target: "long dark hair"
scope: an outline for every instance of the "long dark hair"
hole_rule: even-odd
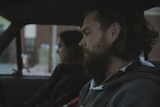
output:
[[[89,13],[93,11],[95,11],[97,12],[95,20],[99,22],[101,25],[101,29],[104,31],[106,31],[109,26],[115,22],[119,23],[121,26],[121,30],[120,34],[116,40],[113,45],[112,50],[114,54],[115,55],[125,60],[131,60],[136,57],[138,57],[141,53],[142,52],[144,53],[145,59],[148,59],[148,55],[149,53],[152,49],[152,44],[153,46],[155,42],[157,37],[158,37],[158,32],[150,29],[149,23],[147,21],[144,16],[144,12],[143,11],[139,11],[136,9],[135,8],[133,9],[129,4],[120,2],[122,3],[121,4],[117,3],[117,4],[111,2],[109,3],[100,3],[95,6],[91,6],[91,8],[85,13],[84,17]]]
[[[74,60],[74,59],[82,56],[82,49],[79,45],[79,43],[83,36],[81,32],[76,30],[68,30],[70,31],[65,31],[61,33],[60,34],[59,36],[60,38],[64,43],[68,50],[70,50],[70,54],[71,56],[70,61]]]

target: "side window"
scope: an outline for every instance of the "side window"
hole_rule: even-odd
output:
[[[152,26],[157,32],[158,30],[159,36],[156,43],[153,47],[153,49],[149,55],[149,59],[152,60],[160,60],[160,47],[159,49],[160,45],[160,26],[159,28],[160,24],[160,7],[155,7],[151,9],[150,9],[146,11],[145,10],[145,15],[147,19]]]
[[[15,38],[3,52],[0,56],[0,74],[4,74],[2,75],[6,74],[5,75],[9,74],[13,74],[16,69],[17,71],[17,64],[16,49],[16,41],[15,43],[16,39]]]
[[[0,75],[4,75],[13,74],[16,69],[17,71],[17,62],[16,58],[17,60],[16,53],[16,46],[15,39],[14,39],[5,50],[1,53],[0,58]],[[0,16],[0,36],[8,29],[11,24],[11,21],[8,20],[2,16]]]
[[[58,63],[59,63],[59,58],[56,51],[57,51],[57,38],[60,32],[67,30],[77,29],[78,31],[79,27],[75,26],[71,26],[55,25],[42,25],[30,24],[25,26],[24,27],[21,31],[22,51],[23,67],[22,74],[26,76],[50,76]]]

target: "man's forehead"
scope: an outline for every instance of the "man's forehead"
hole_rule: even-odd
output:
[[[89,13],[85,16],[85,17],[83,21],[82,25],[81,29],[82,28],[87,25],[87,24],[92,23],[96,21],[95,19],[96,15],[96,13],[97,12],[93,11]]]

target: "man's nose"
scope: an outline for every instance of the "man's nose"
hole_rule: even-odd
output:
[[[80,48],[81,47],[85,47],[86,45],[86,44],[83,38],[82,38],[80,42],[79,43]]]

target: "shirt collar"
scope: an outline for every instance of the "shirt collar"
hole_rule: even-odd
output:
[[[139,59],[143,66],[144,65],[151,67],[155,67],[155,65],[154,65],[150,62],[145,60],[145,58],[143,57],[139,57]]]

